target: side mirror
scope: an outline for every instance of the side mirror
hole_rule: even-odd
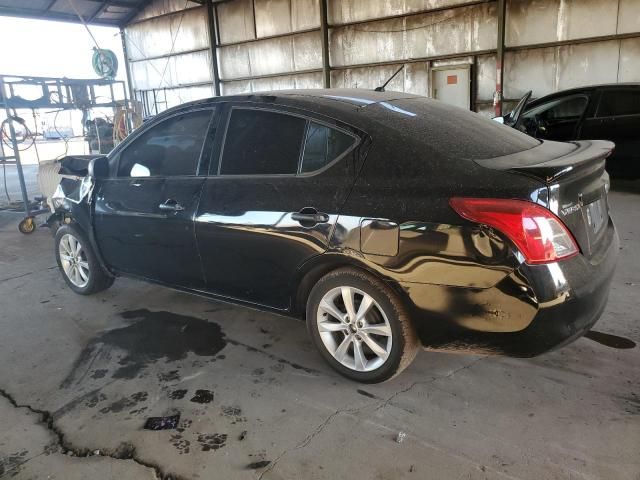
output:
[[[504,117],[500,116],[501,117],[494,117],[493,120],[501,124],[504,124],[505,122],[505,121]]]
[[[87,171],[88,171],[88,176],[94,179],[107,178],[109,175],[109,165],[107,157],[102,156],[92,159],[89,163]]]

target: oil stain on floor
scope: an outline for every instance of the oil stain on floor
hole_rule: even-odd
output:
[[[185,359],[190,352],[198,356],[214,357],[228,344],[220,326],[216,323],[198,318],[165,311],[152,311],[144,309],[123,312],[119,314],[125,319],[135,321],[131,325],[104,332],[89,342],[77,359],[71,372],[60,386],[65,388],[82,379],[86,373],[82,373],[84,365],[91,364],[93,358],[103,350],[117,349],[123,353],[116,371],[112,373],[112,378],[125,379],[134,379],[149,364],[162,360],[173,362]]]

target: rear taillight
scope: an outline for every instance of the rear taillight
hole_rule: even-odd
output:
[[[531,202],[510,199],[472,198],[457,198],[450,198],[450,205],[459,215],[468,220],[492,227],[506,235],[510,240],[514,242],[525,258],[526,263],[535,264],[554,262],[577,254],[579,250],[573,237],[559,218],[546,208]]]

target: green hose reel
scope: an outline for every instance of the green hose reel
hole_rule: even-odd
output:
[[[92,65],[95,72],[99,77],[107,79],[112,79],[116,76],[118,68],[118,61],[114,52],[110,50],[94,48],[94,52],[92,58]]]

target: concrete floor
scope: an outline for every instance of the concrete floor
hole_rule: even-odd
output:
[[[404,374],[383,385],[365,386],[346,381],[327,367],[311,346],[302,322],[206,300],[126,279],[119,279],[110,290],[92,297],[77,296],[67,288],[54,264],[51,234],[44,228],[27,237],[17,233],[18,214],[0,213],[0,477],[23,479],[294,479],[366,478],[371,479],[640,479],[640,364],[638,300],[640,293],[640,264],[639,195],[613,192],[611,200],[622,243],[621,257],[607,310],[595,330],[620,337],[604,337],[607,346],[585,337],[557,352],[529,360],[422,352]],[[177,430],[151,431],[142,429],[147,417],[181,414]],[[396,442],[399,432],[407,434],[402,443]]]

